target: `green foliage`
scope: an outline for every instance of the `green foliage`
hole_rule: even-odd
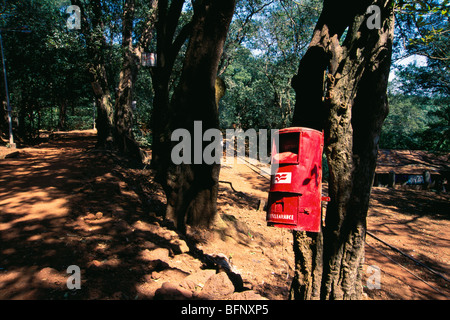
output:
[[[426,118],[426,111],[422,110],[427,100],[423,98],[398,94],[398,95],[390,95],[390,113],[385,121],[380,140],[380,148],[385,149],[420,149],[422,144],[421,135],[426,128],[427,119]],[[431,109],[431,106],[425,106],[426,108]]]
[[[83,51],[82,41],[77,33],[67,30],[66,25],[67,16],[61,5],[61,1],[42,0],[7,1],[7,12],[1,21],[1,27],[7,30],[2,32],[4,41],[9,90],[16,126],[16,133],[23,139],[34,139],[39,129],[48,128],[54,128],[58,123],[57,106],[64,103],[72,110],[72,119],[78,110],[75,105],[85,108],[91,88],[86,70],[86,56]],[[32,32],[27,34],[10,31],[7,29],[21,29],[24,25]],[[85,123],[85,121],[71,119],[67,122],[76,126],[76,123]],[[80,116],[85,112],[81,111]]]
[[[227,93],[221,101],[219,110],[222,128],[231,128],[235,124],[245,129],[250,128],[269,128],[276,125],[281,117],[280,112],[276,107],[274,100],[274,94],[266,78],[259,59],[255,58],[251,53],[249,49],[244,48],[240,48],[238,57],[228,68],[224,75],[224,79],[227,87]]]
[[[396,77],[392,85],[393,89],[390,101],[391,111],[384,127],[381,143],[384,147],[406,149],[404,148],[446,151],[450,151],[450,124],[449,120],[450,108],[450,38],[450,2],[439,0],[421,0],[419,1],[399,1],[397,8],[397,27],[396,48],[394,58],[399,61],[406,57],[425,57],[426,65],[419,66],[414,63],[405,66],[394,64],[394,69]]]
[[[227,88],[227,92],[220,104],[220,119],[222,128],[229,128],[234,124],[243,128],[280,128],[290,126],[295,100],[295,94],[290,85],[290,80],[296,72],[302,55],[309,43],[315,23],[320,12],[321,1],[246,1],[242,0],[239,3],[226,45],[225,56],[229,64],[223,63],[227,68],[223,75]]]
[[[384,124],[380,140],[380,148],[385,149],[407,149],[418,150],[441,151],[450,151],[450,99],[447,97],[437,97],[433,98],[421,96],[406,95],[401,93],[398,93],[389,95],[390,107],[390,112]]]
[[[244,128],[280,128],[290,126],[296,96],[289,83],[296,72],[301,58],[308,45],[323,2],[316,0],[291,1],[287,0],[239,0],[219,68],[219,75],[225,82],[227,90],[219,105],[220,124],[222,128],[231,128],[235,125]],[[31,34],[3,32],[11,102],[15,123],[14,132],[25,138],[33,138],[39,129],[55,130],[59,124],[60,109],[63,104],[67,106],[66,130],[93,128],[93,96],[89,73],[85,39],[79,30],[67,30],[65,9],[72,2],[59,0],[12,0],[5,2],[6,6],[0,17],[0,28],[18,28],[25,26],[32,30]],[[450,78],[449,1],[436,0],[406,1],[397,1],[397,29],[395,59],[420,54],[427,59],[427,66],[396,66],[396,78],[390,97],[390,112],[384,127],[380,143],[382,148],[449,150]],[[100,36],[107,40],[103,52],[113,100],[122,61],[121,36],[123,2],[104,0],[102,4],[104,31]],[[147,146],[151,144],[149,125],[152,117],[154,93],[150,68],[141,68],[135,86],[134,98],[136,104],[134,133],[141,144]],[[134,43],[138,42],[150,11],[149,1],[136,1]],[[185,50],[184,45],[176,61],[170,86],[172,91],[178,80]],[[192,8],[187,1],[179,27],[187,23],[192,16]],[[146,49],[147,53],[156,51],[156,34]],[[1,79],[0,99],[5,100],[3,79]]]
[[[450,100],[447,96],[447,98],[440,98],[435,101],[436,108],[428,113],[427,116],[429,116],[428,128],[423,132],[422,136],[423,144],[426,148],[424,149],[450,152]]]

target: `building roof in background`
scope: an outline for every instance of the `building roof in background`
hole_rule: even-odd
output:
[[[439,174],[445,171],[450,171],[450,153],[434,153],[418,150],[379,150],[378,155],[376,173],[381,174],[393,171],[397,174],[409,174],[413,175],[418,174],[423,174],[424,171],[430,171],[431,174]]]

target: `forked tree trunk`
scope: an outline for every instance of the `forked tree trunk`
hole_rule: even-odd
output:
[[[132,105],[134,85],[137,76],[139,59],[133,48],[132,38],[135,7],[135,0],[127,0],[124,5],[122,41],[122,54],[123,62],[120,74],[116,100],[115,105],[115,113],[114,117],[115,123],[115,133],[114,142],[120,151],[140,161],[144,160],[138,144],[135,139],[132,131],[133,123],[133,114]]]
[[[206,0],[194,2],[194,15],[192,23],[192,31],[179,84],[170,103],[169,113],[171,117],[168,122],[170,131],[182,128],[187,129],[194,138],[194,121],[202,121],[202,135],[207,130],[213,128],[219,128],[219,122],[216,101],[215,86],[219,62],[228,30],[235,8],[235,0]],[[175,165],[170,158],[166,158],[169,165],[166,171],[166,181],[164,185],[167,197],[167,218],[173,221],[179,230],[184,231],[186,223],[193,226],[208,226],[215,216],[217,199],[220,164],[206,164],[203,159],[201,164],[187,164]],[[165,157],[171,157],[167,153]]]
[[[79,6],[81,10],[81,30],[84,35],[86,42],[87,51],[90,61],[89,69],[91,77],[91,83],[93,88],[97,110],[96,128],[97,130],[97,147],[112,149],[114,138],[114,113],[106,70],[104,52],[106,45],[106,41],[103,33],[104,29],[102,18],[102,12],[100,0],[91,1],[90,3],[85,5],[79,0],[74,0],[73,4]],[[88,7],[92,13],[90,20],[87,17]]]
[[[365,1],[351,0],[338,2],[330,0],[324,2],[324,8],[308,52],[300,64],[299,75],[294,78],[293,85],[296,90],[298,98],[293,126],[308,126],[325,131],[325,148],[330,172],[329,183],[329,194],[331,201],[328,205],[323,233],[315,234],[295,232],[294,243],[296,270],[291,289],[291,299],[360,299],[362,294],[362,278],[367,214],[377,155],[379,137],[382,125],[388,111],[387,88],[391,59],[394,23],[393,6],[394,1],[384,0]],[[381,29],[368,29],[366,9],[373,3],[381,8]],[[348,26],[347,34],[342,45],[339,39]],[[315,81],[308,82],[308,76]]]
[[[157,5],[158,18],[156,23],[157,35],[157,67],[151,72],[154,92],[153,111],[151,120],[152,136],[152,159],[151,166],[156,172],[155,180],[164,185],[165,183],[165,175],[167,171],[170,149],[170,138],[168,130],[169,112],[169,85],[176,57],[181,47],[189,35],[190,31],[190,24],[185,25],[175,38],[175,34],[179,21],[185,0],[174,0],[169,4],[169,0],[158,0]]]
[[[134,47],[133,44],[133,33],[136,4],[135,0],[127,0],[124,4],[122,40],[122,56],[123,60],[122,67],[119,79],[119,85],[116,98],[114,119],[115,121],[115,144],[120,151],[140,161],[144,160],[144,155],[135,139],[132,131],[134,111],[132,108],[133,94],[140,66],[140,62],[142,55],[148,47],[153,37],[157,15],[158,0],[150,0],[150,10],[147,14],[146,20],[138,42]]]

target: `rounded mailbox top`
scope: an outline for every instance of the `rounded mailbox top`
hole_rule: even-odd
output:
[[[278,131],[280,134],[294,132],[300,132],[311,131],[321,133],[321,131],[309,128],[303,127],[288,127],[290,128],[286,128],[278,130]]]

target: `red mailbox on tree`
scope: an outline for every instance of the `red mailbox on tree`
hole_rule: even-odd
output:
[[[313,129],[296,127],[279,130],[278,135],[273,143],[272,166],[272,176],[268,204],[267,221],[269,226],[273,226],[301,231],[319,232],[321,227],[322,195],[322,155],[324,143],[324,137],[322,132]]]

